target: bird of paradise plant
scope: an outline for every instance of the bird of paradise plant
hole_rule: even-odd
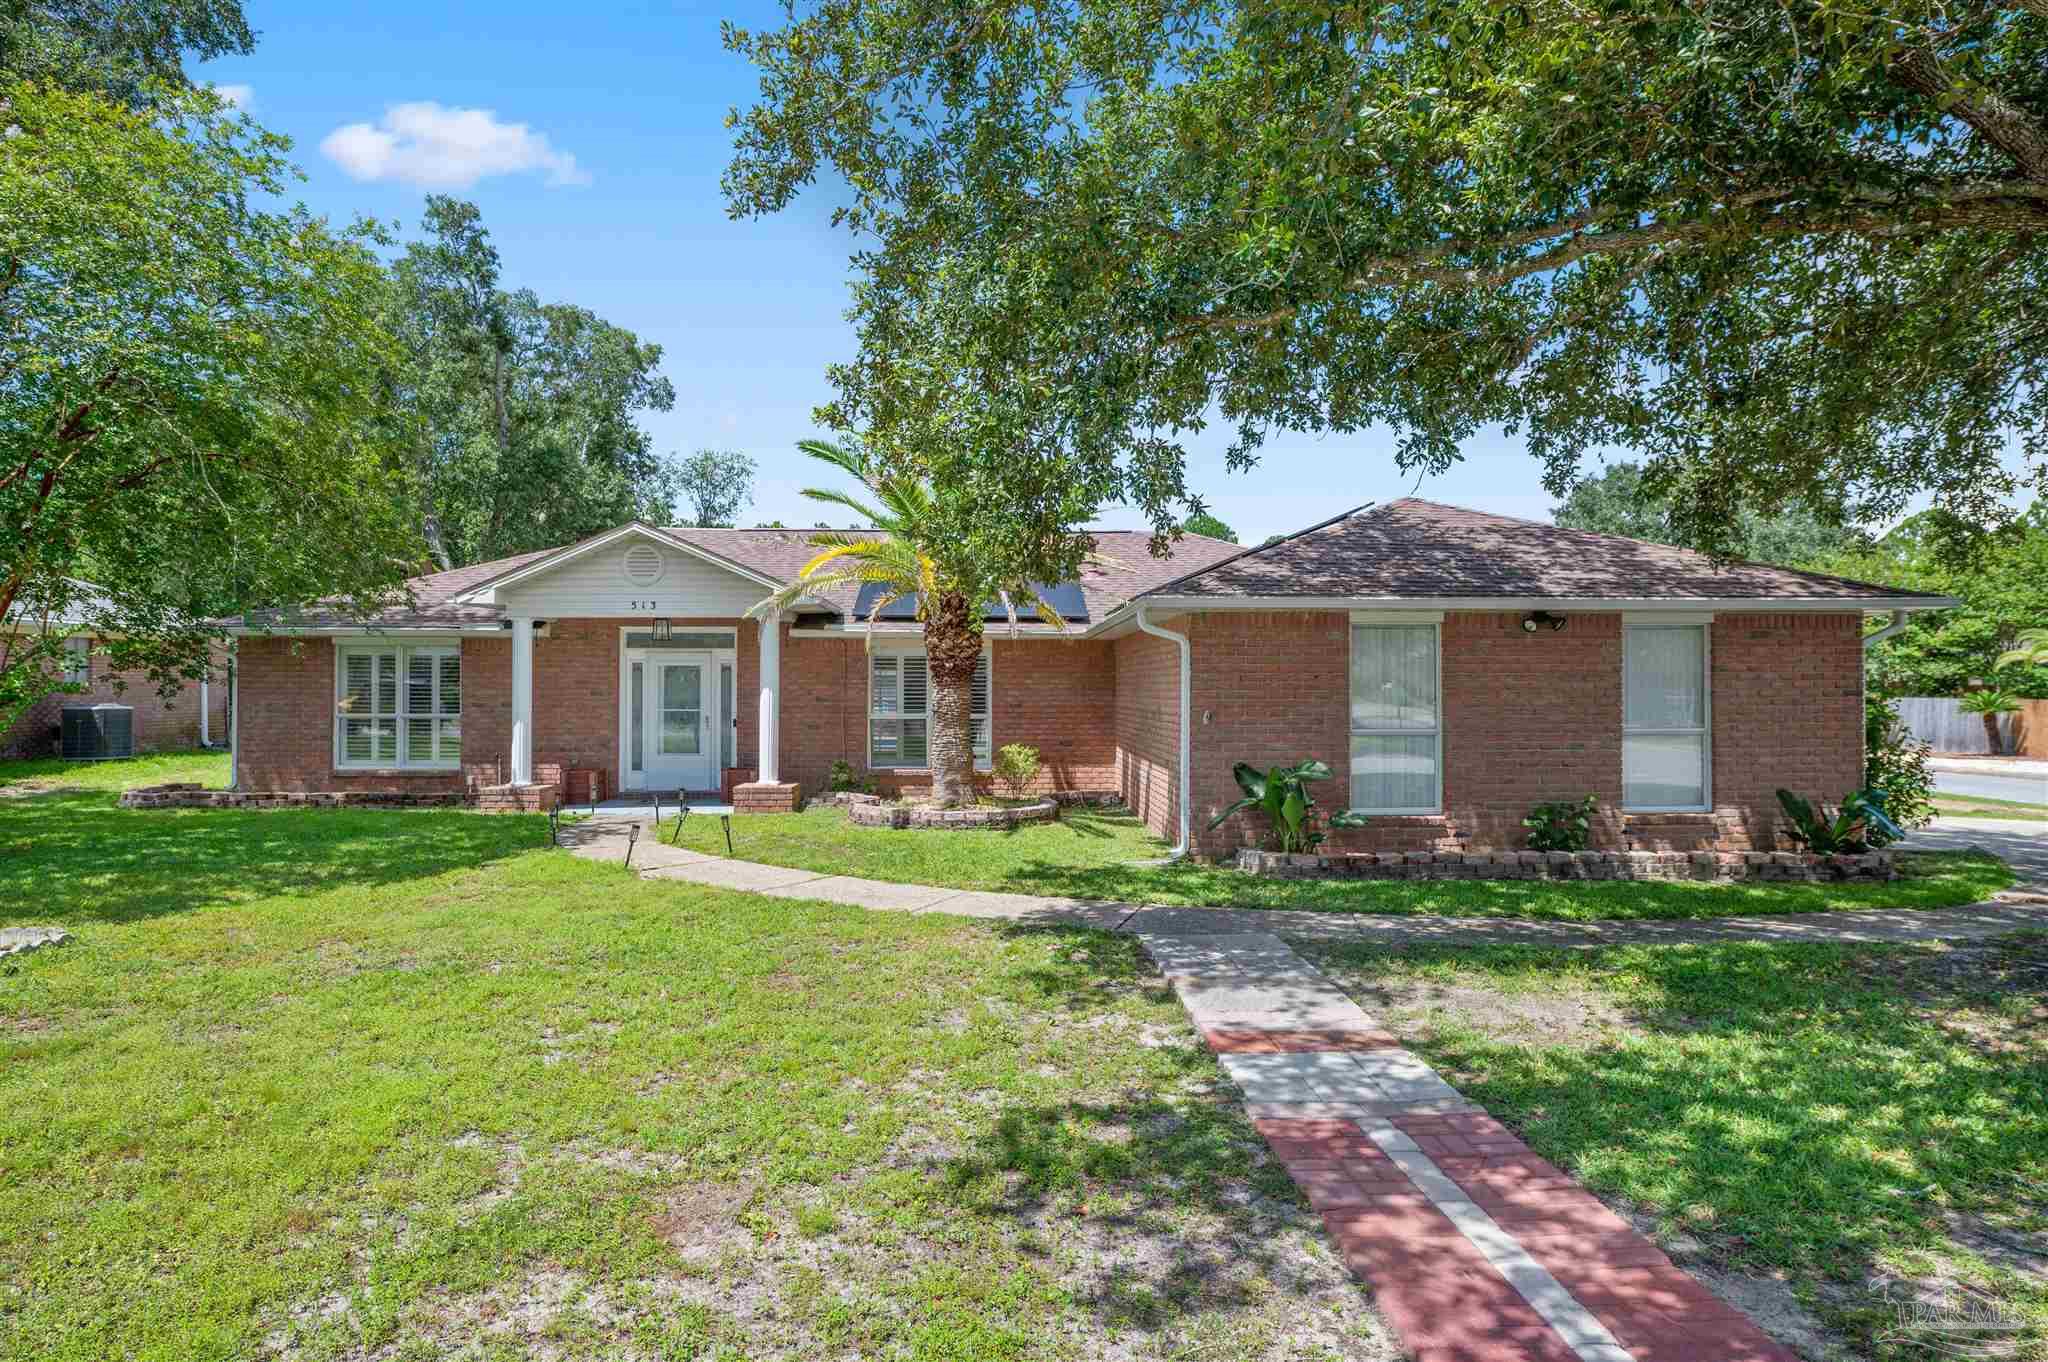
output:
[[[923,634],[931,696],[928,743],[933,802],[949,808],[973,802],[972,679],[982,649],[984,608],[990,601],[1001,601],[1014,628],[1020,605],[1053,626],[1064,629],[1063,618],[1032,584],[997,573],[936,531],[933,492],[928,480],[886,470],[855,441],[803,440],[797,448],[855,479],[867,496],[816,487],[801,489],[806,498],[850,509],[867,521],[873,531],[818,531],[809,541],[821,551],[803,566],[795,580],[753,608],[756,616],[787,608],[827,590],[873,584],[879,586],[865,621],[870,631],[885,608],[907,598],[914,599]]]

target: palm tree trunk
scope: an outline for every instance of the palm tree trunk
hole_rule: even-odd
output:
[[[1999,713],[1993,712],[1984,712],[1981,716],[1987,734],[1988,752],[1992,755],[2002,755],[2002,738]]]
[[[972,681],[981,650],[981,634],[975,627],[970,606],[963,594],[955,592],[942,596],[929,611],[924,627],[928,675],[931,687],[929,749],[933,801],[942,808],[956,808],[974,801],[971,719]]]

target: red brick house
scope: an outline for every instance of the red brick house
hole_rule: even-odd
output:
[[[47,757],[57,752],[62,710],[70,705],[120,704],[133,710],[133,738],[137,753],[228,744],[229,693],[226,650],[216,650],[213,670],[205,679],[176,687],[164,695],[143,669],[116,669],[104,649],[104,639],[93,631],[90,618],[102,603],[97,588],[74,580],[82,600],[55,617],[24,622],[24,626],[62,636],[65,657],[62,679],[75,689],[54,692],[31,704],[6,730],[0,730],[0,759]]]
[[[1410,498],[1360,509],[1258,549],[1188,536],[1166,561],[1150,557],[1144,533],[1102,531],[1095,564],[1055,594],[1067,627],[991,619],[975,707],[978,756],[1015,741],[1041,749],[1044,788],[1120,795],[1162,836],[1215,855],[1262,835],[1251,819],[1208,830],[1212,814],[1237,797],[1230,767],[1321,757],[1340,773],[1321,800],[1373,816],[1336,845],[1375,849],[1518,847],[1530,804],[1594,793],[1602,803],[1598,845],[1686,849],[1772,846],[1778,785],[1834,798],[1861,783],[1863,616],[1945,607],[1952,601],[1765,565],[1721,564],[1680,549],[1473,512]],[[843,761],[892,790],[925,786],[927,692],[917,624],[885,618],[869,640],[860,601],[829,593],[764,622],[745,615],[813,555],[806,531],[663,528],[631,524],[578,544],[415,579],[415,604],[360,622],[312,611],[243,626],[234,734],[238,789],[450,791],[582,767],[604,771],[610,789],[714,791],[735,771],[744,805],[787,808]]]

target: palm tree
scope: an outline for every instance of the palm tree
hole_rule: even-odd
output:
[[[2018,711],[2022,707],[2018,699],[2001,690],[1987,689],[1968,693],[1958,699],[1958,705],[1962,712],[1980,714],[1986,731],[1989,751],[1993,755],[2002,754],[2003,744],[1999,721],[1999,715]]]
[[[1996,666],[2002,668],[2015,665],[2032,666],[2048,666],[2048,628],[2036,628],[2021,631],[2016,638],[2017,647],[2004,653],[1998,658]]]
[[[1056,627],[1065,628],[1061,617],[1030,583],[1005,578],[972,561],[936,530],[933,492],[927,480],[884,471],[858,443],[803,440],[797,448],[857,480],[872,501],[830,489],[804,488],[805,497],[851,509],[881,533],[820,531],[810,539],[821,551],[801,569],[796,580],[753,608],[756,615],[791,606],[817,592],[845,586],[880,585],[865,622],[871,627],[886,606],[914,596],[923,633],[931,692],[929,751],[933,799],[940,807],[956,807],[973,801],[972,680],[981,651],[984,606],[1000,599],[1014,626],[1019,603]]]

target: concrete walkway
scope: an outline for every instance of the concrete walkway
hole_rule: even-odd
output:
[[[1896,942],[1969,939],[2048,925],[2048,901],[1981,904],[1954,910],[1878,911],[1677,922],[1542,923],[1442,917],[1372,918],[1335,913],[1170,908],[898,884],[724,859],[662,845],[629,823],[599,819],[562,829],[562,841],[582,857],[625,860],[643,877],[884,910],[951,913],[1021,922],[1084,926],[1132,934],[1169,980],[1209,1048],[1241,1092],[1250,1118],[1323,1221],[1331,1239],[1417,1362],[1798,1362],[1798,1357],[1680,1268],[1649,1240],[1455,1089],[1282,939],[1365,943],[1529,941],[1574,946],[1719,940]]]
[[[1905,943],[1978,939],[2031,928],[2048,929],[2048,893],[1948,910],[1879,910],[1662,921],[1611,920],[1580,923],[1437,916],[1379,916],[1305,910],[1250,910],[1174,907],[914,885],[780,867],[715,856],[662,844],[644,829],[632,847],[632,868],[645,877],[793,898],[814,899],[885,911],[937,912],[1039,925],[1079,926],[1155,937],[1271,934],[1324,944],[1382,945],[1515,943],[1576,948],[1713,941]],[[632,821],[598,818],[562,827],[561,842],[578,856],[623,862]],[[1998,844],[1999,855],[2048,854],[2048,846],[2011,848]]]

